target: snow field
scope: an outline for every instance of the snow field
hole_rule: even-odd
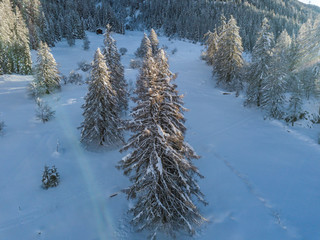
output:
[[[319,126],[311,129],[289,127],[280,122],[271,120],[263,120],[263,115],[257,109],[243,108],[243,98],[235,98],[234,94],[224,95],[214,85],[211,68],[200,60],[201,46],[182,41],[170,41],[164,37],[159,37],[160,46],[167,44],[171,71],[179,74],[176,82],[181,93],[185,95],[185,105],[190,111],[186,113],[187,140],[201,157],[195,164],[206,178],[199,180],[199,184],[209,203],[206,207],[199,205],[201,212],[210,221],[202,227],[194,238],[206,240],[278,240],[297,239],[318,240],[320,232],[320,207],[319,203],[320,171],[320,147],[316,144]],[[6,125],[4,136],[0,137],[1,164],[0,171],[0,239],[8,240],[61,239],[84,239],[89,240],[122,239],[146,239],[147,233],[135,233],[128,222],[126,212],[131,205],[122,193],[110,198],[109,196],[128,186],[130,181],[114,167],[126,153],[120,154],[117,150],[105,152],[90,152],[83,149],[79,142],[81,132],[77,128],[83,120],[81,106],[87,90],[87,85],[62,85],[62,91],[44,98],[56,112],[55,119],[44,124],[35,119],[35,102],[27,96],[26,85],[33,78],[15,75],[9,76],[0,76],[0,120],[4,120]],[[76,41],[75,47],[69,47],[66,41],[59,42],[52,50],[61,72],[68,77],[70,71],[77,68],[77,62],[84,61],[90,62],[97,47],[102,47],[103,36],[87,33],[91,42],[89,51],[82,50],[82,41]],[[143,36],[143,32],[127,32],[126,35],[114,35],[119,50],[123,46],[129,50],[122,58],[127,81],[134,83],[139,70],[129,69],[129,64]],[[57,166],[62,181],[58,187],[46,190],[41,188],[41,180],[44,164]],[[179,49],[174,55],[170,54],[174,48]],[[178,239],[189,239],[182,234]],[[59,141],[59,151],[55,152]],[[158,239],[167,239],[164,235]]]

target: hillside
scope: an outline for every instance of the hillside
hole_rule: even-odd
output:
[[[127,30],[141,30],[153,28],[161,30],[168,36],[189,39],[195,41],[203,41],[203,36],[208,30],[212,31],[215,27],[220,25],[220,18],[223,13],[228,19],[232,14],[238,23],[245,50],[251,51],[256,41],[256,35],[260,27],[263,18],[268,17],[272,31],[277,38],[284,28],[292,36],[297,34],[300,26],[309,19],[314,19],[319,16],[320,8],[307,5],[295,0],[270,0],[266,1],[254,0],[186,0],[182,1],[174,0],[138,0],[98,0],[94,1],[76,0],[59,1],[53,0],[26,0],[20,1],[12,0],[14,6],[18,6],[24,18],[29,31],[31,48],[37,48],[39,40],[46,41],[51,47],[62,38],[67,38],[72,45],[72,39],[83,39],[85,30],[94,31],[98,28],[104,28],[108,22],[113,26],[113,30],[119,33],[123,33]]]
[[[244,108],[242,96],[235,98],[234,94],[224,95],[220,89],[216,88],[212,78],[211,67],[207,66],[199,57],[203,47],[197,44],[160,37],[160,45],[167,45],[171,70],[178,73],[177,83],[180,93],[184,94],[186,106],[190,111],[186,113],[187,123],[187,140],[201,157],[195,164],[206,178],[198,181],[209,205],[205,207],[200,205],[200,211],[210,221],[200,228],[194,239],[209,240],[213,239],[224,240],[252,239],[267,240],[273,239],[290,240],[317,240],[320,233],[318,225],[320,221],[319,193],[320,181],[319,147],[316,132],[320,130],[318,125],[313,129],[306,129],[298,127],[289,127],[276,120],[264,120],[261,112],[256,109]],[[5,132],[0,138],[1,161],[0,176],[0,239],[23,240],[85,239],[89,240],[122,239],[145,239],[147,234],[134,232],[128,221],[127,211],[132,205],[121,193],[110,199],[110,195],[128,186],[129,182],[115,166],[124,154],[120,154],[118,150],[103,152],[88,152],[79,145],[80,132],[77,128],[82,121],[82,110],[83,98],[87,91],[87,85],[63,85],[61,92],[44,98],[56,112],[56,118],[44,124],[35,119],[35,102],[27,96],[26,86],[33,78],[17,75],[2,75],[0,79],[0,119],[6,122]],[[52,50],[63,74],[67,75],[81,60],[90,61],[96,48],[102,45],[103,37],[87,32],[92,45],[89,51],[82,50],[80,41],[76,41],[75,46],[69,47],[66,41],[59,42]],[[125,76],[130,86],[133,86],[138,72],[129,68],[129,63],[144,33],[127,31],[126,35],[114,35],[118,48],[127,47],[128,53],[121,58],[125,68]],[[47,190],[41,188],[42,171],[45,164],[56,165],[61,176],[61,182],[58,187]],[[179,235],[176,239],[189,239],[183,235]],[[174,55],[170,54],[174,47],[178,49]],[[158,239],[166,239],[164,235]]]

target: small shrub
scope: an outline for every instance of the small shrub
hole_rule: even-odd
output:
[[[84,84],[83,83],[82,75],[81,75],[73,70],[69,73],[68,82],[68,83],[80,85]]]
[[[83,48],[84,50],[88,50],[90,47],[90,42],[87,35],[85,35],[83,39]]]
[[[68,77],[64,75],[61,75],[61,82],[65,83],[63,84],[66,85],[68,81]]]
[[[72,36],[67,36],[67,42],[70,47],[74,46],[75,44],[75,38]]]
[[[120,48],[120,50],[119,51],[122,56],[126,54],[128,50],[126,49],[128,48]]]
[[[87,71],[91,70],[92,66],[91,63],[89,63],[85,61],[82,61],[78,63],[78,65],[79,69],[83,71],[83,72],[87,72]]]
[[[283,119],[288,123],[291,123],[292,126],[294,126],[294,123],[299,120],[306,119],[306,117],[308,113],[306,110],[305,112],[299,113],[297,115],[293,115],[287,116]]]
[[[40,91],[39,86],[38,88],[37,84],[33,81],[29,83],[27,87],[27,91],[29,96],[33,98],[36,98],[40,96],[41,94],[42,96],[42,91]]]
[[[47,122],[53,118],[54,118],[55,111],[52,110],[50,106],[41,99],[37,97],[36,102],[38,108],[36,110],[36,115],[37,119],[42,121],[43,123]]]
[[[0,134],[2,134],[5,126],[4,121],[0,121]]]
[[[131,59],[130,64],[130,66],[133,70],[134,69],[140,68],[142,64],[140,60],[136,59]]]
[[[60,176],[58,172],[56,167],[54,166],[51,167],[53,168],[49,168],[48,166],[45,166],[42,178],[42,187],[45,189],[47,189],[51,187],[57,187],[60,181]]]
[[[174,48],[171,52],[172,56],[173,55],[179,50],[176,48]]]
[[[164,50],[168,50],[168,46],[166,45],[162,45],[162,49]]]

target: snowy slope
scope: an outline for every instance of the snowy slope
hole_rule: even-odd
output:
[[[187,139],[202,158],[195,162],[206,179],[198,181],[209,205],[205,207],[200,205],[201,212],[209,221],[198,232],[194,239],[241,240],[285,240],[289,239],[318,240],[320,235],[320,158],[320,148],[317,142],[318,127],[312,129],[294,128],[288,127],[277,121],[263,120],[262,113],[255,109],[244,108],[242,104],[243,100],[232,95],[223,95],[221,90],[215,88],[210,67],[199,59],[202,46],[180,41],[173,41],[160,37],[160,43],[169,46],[168,53],[176,47],[179,52],[169,56],[171,70],[178,73],[177,83],[180,91],[185,95],[186,107],[191,110],[186,113],[188,130]],[[0,120],[4,120],[7,126],[4,135],[0,137],[1,166],[0,171],[0,240],[32,240],[36,239],[51,240],[61,239],[66,240],[145,239],[148,233],[135,233],[130,226],[126,212],[130,204],[122,193],[110,199],[109,196],[127,186],[129,182],[115,166],[122,156],[117,150],[97,153],[85,151],[79,144],[80,132],[77,128],[83,119],[81,106],[87,90],[85,85],[67,85],[62,87],[62,91],[45,99],[56,111],[56,119],[44,124],[35,119],[35,102],[27,97],[25,88],[31,77],[13,75],[0,77]],[[77,41],[76,46],[70,48],[64,40],[51,50],[65,76],[82,60],[91,61],[96,48],[102,45],[103,37],[88,33],[91,44],[90,51],[81,50],[82,41]],[[126,47],[128,52],[122,59],[125,69],[126,79],[130,82],[134,82],[138,71],[129,68],[129,63],[144,33],[138,32],[129,32],[125,35],[115,35],[118,48]],[[45,190],[41,189],[41,180],[44,164],[56,165],[61,176],[61,184],[56,188]],[[188,239],[185,235],[177,239]],[[57,141],[60,147],[57,153]]]

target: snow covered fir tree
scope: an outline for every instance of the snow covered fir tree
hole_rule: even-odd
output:
[[[109,70],[105,62],[105,59],[99,48],[98,48],[95,54],[88,88],[88,92],[85,98],[85,102],[82,107],[84,110],[83,114],[84,120],[81,125],[81,142],[89,148],[98,146],[113,147],[121,145],[124,141],[122,132],[119,128],[121,125],[118,108],[118,104],[116,92],[112,87],[110,78],[111,78]]]
[[[269,31],[270,27],[266,18],[264,18],[261,28],[260,32],[258,34],[257,41],[253,49],[252,56],[252,63],[249,69],[249,72],[247,76],[248,81],[249,85],[247,91],[247,104],[253,104],[259,107],[261,106],[262,98],[262,93],[266,86],[266,80],[271,73],[271,65],[273,52],[274,42],[274,38],[273,34]]]
[[[57,64],[53,56],[50,51],[50,49],[46,43],[41,42],[38,51],[37,59],[37,63],[35,67],[35,73],[34,80],[31,86],[31,91],[34,96],[40,96],[44,94],[49,94],[61,88],[60,81],[61,77],[58,69]]]
[[[221,29],[219,35],[219,40],[216,52],[213,57],[214,59],[214,68],[217,73],[218,77],[217,84],[222,86],[227,89],[241,91],[240,72],[243,66],[244,62],[242,58],[243,47],[242,46],[242,40],[239,34],[239,28],[235,19],[231,16],[228,23],[222,22]],[[210,51],[208,54],[210,60],[212,57],[212,53],[215,43],[215,34],[213,34],[211,46]]]
[[[144,58],[145,56],[148,52],[148,48],[152,48],[151,42],[147,35],[148,34],[144,34],[144,36],[141,42],[140,46],[135,53],[135,54],[137,57]]]
[[[116,46],[116,42],[111,36],[111,26],[107,24],[104,42],[104,48],[102,52],[105,58],[106,64],[110,72],[110,81],[112,88],[116,93],[116,97],[118,108],[120,113],[128,109],[128,97],[127,84],[124,77],[124,69],[121,63],[120,59],[120,55]]]
[[[135,199],[134,206],[129,210],[133,214],[132,223],[140,230],[148,229],[152,232],[150,238],[155,239],[159,231],[167,233],[174,236],[176,232],[185,230],[191,234],[195,234],[195,227],[205,221],[192,199],[195,198],[205,203],[203,196],[196,181],[196,177],[202,177],[197,168],[193,165],[192,160],[199,158],[191,147],[185,141],[185,130],[183,113],[184,109],[182,99],[172,82],[174,75],[169,71],[166,56],[162,49],[154,59],[151,47],[143,46],[147,51],[144,58],[137,83],[135,103],[137,104],[131,113],[132,119],[127,122],[126,129],[134,133],[121,151],[132,149],[130,153],[120,161],[119,168],[123,169],[124,173],[130,177],[132,184],[126,191],[129,199]]]
[[[18,7],[13,8],[12,3],[8,0],[4,0],[0,2],[0,14],[1,18],[0,29],[0,73],[8,74],[13,73],[22,74],[24,75],[31,74],[31,56],[29,44],[30,44],[29,37],[29,33],[20,11]]]
[[[159,42],[158,37],[154,29],[152,28],[150,31],[149,39],[151,44],[152,52],[155,56],[156,55],[159,49]]]
[[[42,178],[42,186],[45,190],[46,189],[53,187],[57,187],[59,185],[60,181],[60,176],[58,172],[56,167],[54,166],[53,165],[50,169],[48,166],[45,166]]]

